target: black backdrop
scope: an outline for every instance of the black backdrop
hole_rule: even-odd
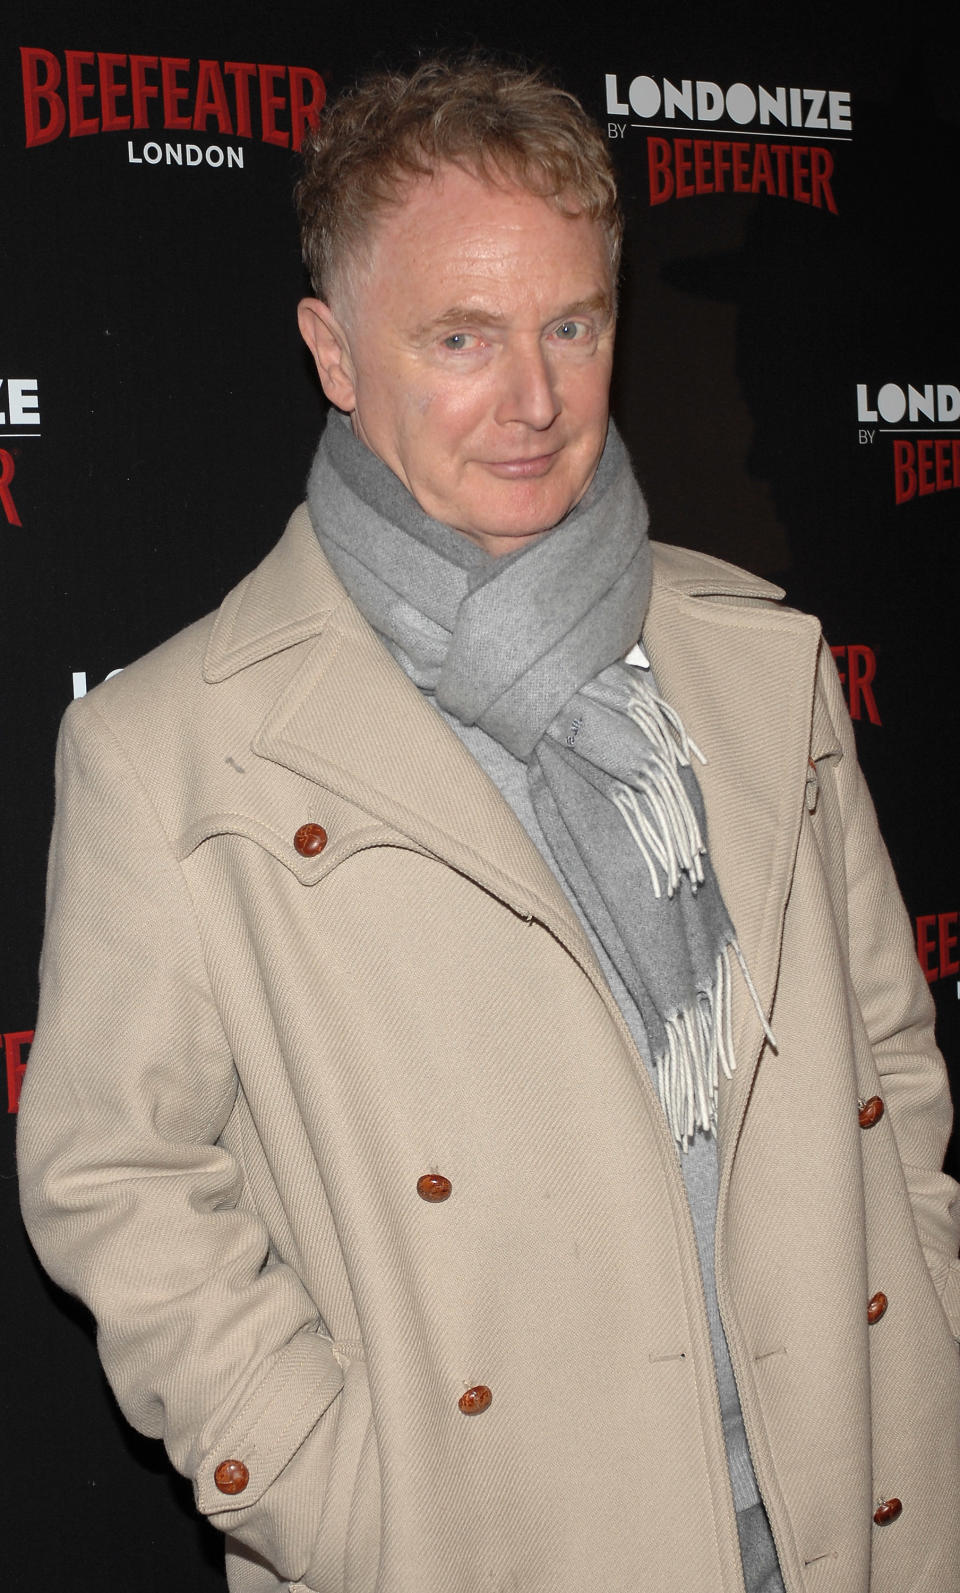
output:
[[[0,28],[0,538],[3,562],[4,949],[0,1009],[8,1103],[2,1159],[4,1586],[18,1593],[46,1578],[65,1588],[223,1588],[217,1535],[193,1519],[187,1486],[170,1474],[160,1448],[125,1429],[102,1383],[85,1314],[42,1278],[19,1226],[13,1177],[14,1112],[33,1022],[56,724],[68,700],[208,609],[270,547],[301,490],[321,419],[321,399],[296,333],[293,306],[303,288],[290,195],[298,108],[375,64],[407,61],[416,50],[478,42],[550,64],[606,126],[620,170],[630,229],[614,403],[663,538],[719,554],[783,582],[791,601],[819,612],[847,683],[860,748],[917,934],[953,1079],[960,1068],[957,925],[960,896],[953,816],[957,487],[960,483],[960,358],[952,304],[958,118],[955,23],[933,4],[646,6],[602,0],[585,10],[554,3],[387,6],[176,3],[23,4],[6,5]]]

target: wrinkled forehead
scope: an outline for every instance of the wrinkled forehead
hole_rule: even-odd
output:
[[[613,247],[601,223],[586,216],[575,194],[546,192],[505,165],[466,161],[440,163],[417,172],[402,170],[390,175],[354,233],[340,235],[331,273],[330,301],[344,314],[355,302],[358,291],[370,283],[385,256],[395,252],[394,245],[401,238],[414,245],[429,238],[441,246],[472,218],[479,231],[486,225],[492,233],[514,231],[523,225],[523,216],[537,220],[541,205],[547,217],[581,225],[572,228],[571,236],[580,239],[585,261],[594,259],[593,237],[607,265],[611,302],[614,298]]]

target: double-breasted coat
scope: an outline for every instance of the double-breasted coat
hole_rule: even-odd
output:
[[[301,508],[277,547],[219,609],[69,709],[62,734],[41,1011],[21,1105],[20,1150],[26,1222],[46,1267],[95,1310],[104,1366],[123,1409],[194,1481],[197,1504],[227,1533],[231,1588],[248,1593],[284,1586],[333,1593],[731,1593],[743,1586],[697,1253],[677,1155],[648,1077],[575,914],[501,795],[371,632],[326,565]],[[950,1119],[944,1069],[933,1045],[931,1003],[861,775],[835,671],[814,619],[778,607],[776,589],[707,557],[660,546],[644,641],[661,688],[709,759],[701,774],[714,867],[778,1047],[770,1048],[746,990],[734,992],[735,1076],[721,1086],[716,1277],[752,1455],[790,1593],[957,1593],[960,1583],[957,1189],[939,1170]]]

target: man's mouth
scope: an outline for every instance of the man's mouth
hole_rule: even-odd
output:
[[[505,460],[485,461],[485,468],[494,474],[505,479],[514,479],[535,478],[546,474],[552,466],[560,450],[554,450],[548,453]]]

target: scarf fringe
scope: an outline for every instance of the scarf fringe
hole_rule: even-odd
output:
[[[628,704],[627,713],[645,735],[653,750],[650,771],[638,775],[634,783],[618,782],[610,794],[646,864],[655,896],[660,899],[664,889],[671,898],[680,884],[681,874],[686,874],[694,893],[705,877],[701,860],[706,854],[706,846],[696,812],[681,779],[680,770],[690,766],[693,755],[705,764],[707,759],[685,729],[676,711],[651,691],[635,691]]]
[[[667,1019],[665,1024],[667,1041],[665,1051],[655,1059],[660,1100],[672,1135],[685,1152],[697,1128],[705,1132],[715,1132],[720,1072],[729,1080],[736,1068],[731,1021],[731,974],[728,944],[718,955],[713,980],[709,988],[698,992],[696,1006]]]
[[[672,1135],[685,1153],[696,1130],[716,1132],[720,1071],[729,1080],[737,1067],[733,1042],[730,951],[735,955],[768,1042],[776,1054],[777,1045],[738,943],[735,939],[722,949],[717,959],[714,979],[709,988],[698,993],[696,1007],[666,1019],[666,1050],[655,1058],[659,1097]]]
[[[652,690],[636,685],[626,711],[645,735],[653,750],[649,768],[632,783],[618,782],[610,793],[647,867],[655,897],[673,896],[685,873],[694,894],[703,880],[706,845],[697,814],[680,774],[696,757],[703,765],[708,760],[686,730],[678,713]],[[736,938],[719,952],[711,985],[697,993],[695,1005],[664,1020],[666,1047],[655,1059],[660,1100],[674,1138],[686,1152],[696,1129],[715,1132],[720,1072],[729,1080],[735,1068],[732,1023],[730,949],[734,953],[766,1037],[775,1052],[778,1047]]]

